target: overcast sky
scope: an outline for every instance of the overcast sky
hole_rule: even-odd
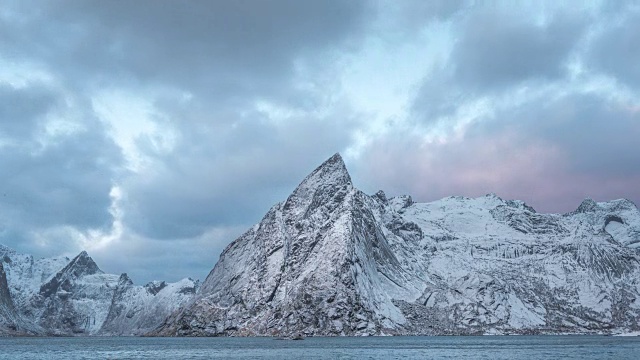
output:
[[[85,248],[103,270],[113,273],[128,272],[137,284],[155,279],[176,280],[187,276],[204,279],[225,246],[255,222],[275,203],[283,200],[310,171],[337,151],[343,155],[356,186],[369,194],[383,188],[388,195],[409,194],[417,201],[430,201],[451,195],[478,196],[493,192],[504,198],[523,200],[542,212],[571,212],[586,196],[601,201],[626,197],[640,205],[640,2],[610,1],[364,1],[165,1],[51,1],[1,0],[0,13],[0,243],[36,256],[75,255]]]

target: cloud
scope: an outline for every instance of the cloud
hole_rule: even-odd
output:
[[[28,137],[34,129],[35,126],[50,107],[54,106],[57,100],[56,95],[43,86],[33,86],[27,89],[17,89],[8,85],[0,84],[0,136],[6,140],[11,139]]]
[[[640,136],[640,113],[631,108],[630,104],[602,98],[592,94],[574,94],[544,104],[530,103],[518,109],[511,114],[503,114],[502,117],[512,116],[520,131],[534,137],[541,138],[564,148],[568,158],[568,170],[576,173],[589,174],[593,176],[600,174],[609,177],[640,175],[640,152],[634,150],[634,145]]]
[[[24,68],[37,69],[49,87],[39,95],[31,85],[34,79],[26,78],[28,89],[22,94],[13,87],[4,94],[11,103],[23,98],[24,112],[15,107],[4,107],[6,119],[17,113],[35,112],[34,117],[63,119],[71,113],[84,119],[70,122],[80,129],[64,137],[41,136],[39,119],[6,129],[8,140],[23,143],[28,134],[39,133],[28,140],[52,142],[36,156],[26,150],[21,156],[2,156],[2,161],[19,163],[29,170],[30,187],[17,188],[22,197],[41,197],[24,205],[24,209],[54,207],[62,209],[54,214],[42,209],[40,225],[13,215],[7,217],[6,241],[24,251],[34,252],[35,243],[59,242],[59,253],[86,245],[108,258],[125,241],[131,249],[154,245],[163,251],[192,242],[194,253],[212,247],[219,251],[233,238],[211,237],[212,245],[197,240],[215,230],[250,226],[274,203],[283,199],[312,167],[336,151],[348,147],[354,125],[348,108],[326,91],[336,87],[331,60],[357,46],[368,16],[373,16],[374,5],[359,1],[327,1],[310,3],[295,1],[251,1],[187,3],[163,0],[134,2],[68,1],[47,2],[11,1],[0,12],[3,41],[0,63],[7,65],[5,73],[0,70],[0,83],[15,84]],[[115,233],[111,192],[115,185],[122,193],[115,210],[121,215],[122,235]],[[193,272],[205,275],[212,263],[191,265]],[[154,265],[141,279],[152,273],[168,275]],[[153,265],[167,258],[156,254]],[[130,256],[145,257],[140,250]]]
[[[78,108],[70,109],[57,90],[42,84],[35,84],[19,89],[4,85],[0,86],[0,138],[4,141],[0,163],[4,175],[0,180],[2,221],[1,241],[9,245],[27,241],[38,231],[60,225],[72,226],[82,230],[110,227],[111,223],[109,192],[117,172],[120,159],[119,149],[103,132],[100,122],[85,113],[78,113]]]
[[[455,47],[451,57],[455,60],[455,79],[475,90],[485,90],[532,79],[544,80],[562,77],[567,58],[583,32],[586,22],[576,15],[564,13],[556,14],[543,24],[536,24],[532,19],[528,21],[518,18],[507,12],[486,12],[481,10],[478,15],[472,16],[465,25],[462,35]]]
[[[568,67],[570,60],[587,31],[589,23],[594,17],[585,9],[576,9],[572,11],[562,7],[533,16],[539,9],[529,9],[533,14],[526,14],[527,9],[507,6],[502,7],[474,5],[466,10],[457,22],[453,36],[456,40],[449,53],[424,80],[413,105],[414,116],[422,121],[432,122],[441,117],[452,116],[455,111],[467,102],[490,96],[496,96],[515,87],[544,85],[550,82],[562,80],[568,75]]]
[[[198,236],[212,226],[247,224],[257,221],[270,206],[284,199],[313,167],[337,149],[345,148],[350,140],[351,129],[355,124],[334,114],[319,118],[309,115],[303,119],[281,123],[270,120],[267,114],[251,114],[247,120],[240,114],[234,114],[236,122],[231,126],[180,127],[179,139],[170,153],[153,159],[150,171],[144,176],[132,176],[124,184],[128,194],[125,206],[129,209],[125,221],[130,227],[145,236],[162,239],[168,239]],[[180,113],[179,119],[184,119],[185,113]]]
[[[38,11],[27,12],[35,4],[18,4],[21,22],[16,20],[9,35],[13,58],[38,58],[60,73],[67,74],[68,80],[80,87],[95,86],[101,87],[105,84],[170,86],[205,97],[211,102],[230,102],[239,104],[256,95],[288,96],[292,90],[289,83],[295,71],[295,62],[304,55],[312,56],[332,45],[345,41],[362,26],[362,15],[366,12],[361,1],[328,1],[308,3],[296,1],[261,1],[205,2],[189,3],[166,0],[156,1],[69,1],[38,4]]]
[[[602,201],[627,197],[640,205],[640,189],[634,185],[640,178],[640,155],[635,145],[640,134],[640,111],[630,109],[626,104],[608,100],[595,95],[569,94],[540,105],[538,98],[516,107],[509,107],[469,126],[461,136],[441,141],[425,141],[419,136],[406,138],[403,134],[382,138],[372,144],[363,162],[370,165],[360,169],[368,179],[375,179],[375,184],[366,184],[370,189],[375,185],[396,194],[407,191],[421,201],[428,201],[452,195],[479,196],[493,192],[504,197],[525,200],[542,212],[567,212],[574,209],[586,196]]]
[[[160,241],[138,236],[127,231],[123,236],[112,242],[106,247],[92,249],[88,252],[104,272],[117,274],[126,272],[136,284],[144,284],[152,280],[177,281],[186,277],[196,278],[202,281],[218,260],[219,255],[227,244],[247,229],[243,227],[219,227],[210,229],[198,237],[185,239],[175,239],[171,241]]]
[[[616,14],[611,20],[612,26],[605,27],[603,31],[594,38],[593,44],[586,62],[587,66],[591,66],[596,69],[612,76],[622,83],[635,88],[636,90],[640,88],[640,47],[640,37],[636,36],[640,31],[640,8],[636,2],[635,6],[631,6]]]
[[[634,2],[564,4],[556,2],[530,3],[481,3],[470,1],[235,1],[231,2],[127,1],[6,1],[0,9],[0,166],[7,175],[0,182],[7,199],[1,202],[0,240],[23,251],[46,255],[79,252],[84,246],[108,272],[128,272],[137,281],[145,282],[154,278],[204,277],[225,245],[260,218],[271,205],[284,199],[305,175],[334,152],[342,151],[357,186],[374,191],[378,187],[393,193],[409,193],[422,201],[455,194],[474,196],[491,192],[528,201],[541,210],[562,211],[573,209],[582,198],[630,197],[637,202],[638,156],[633,139],[638,137],[638,82],[635,32],[638,12]]]

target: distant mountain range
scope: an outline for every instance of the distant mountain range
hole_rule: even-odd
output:
[[[175,284],[155,283],[135,287],[126,275],[105,275],[84,251],[74,259],[34,259],[0,246],[0,332],[12,334],[71,334],[189,336],[375,335],[616,333],[640,330],[640,210],[628,199],[598,203],[586,199],[575,211],[565,214],[541,214],[520,200],[504,200],[492,194],[478,198],[451,197],[429,203],[414,203],[409,195],[389,198],[382,191],[370,196],[355,188],[340,155],[336,154],[308,175],[286,200],[273,206],[261,221],[233,242],[222,252],[220,259],[201,286],[188,278]]]
[[[199,287],[199,283],[190,279],[185,279],[176,283],[152,282],[144,286],[135,286],[126,274],[119,275],[105,274],[85,251],[72,259],[64,258],[46,258],[36,259],[29,255],[20,254],[0,244],[0,334],[13,335],[141,335],[155,328],[171,313],[194,297]]]

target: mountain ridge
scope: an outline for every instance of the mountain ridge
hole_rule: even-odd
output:
[[[586,198],[575,210],[562,214],[541,214],[521,200],[505,200],[493,193],[474,198],[453,196],[426,203],[415,202],[409,195],[389,197],[381,190],[371,196],[356,188],[340,154],[333,155],[305,177],[286,199],[272,206],[262,219],[226,247],[203,283],[186,278],[172,284],[157,280],[142,286],[134,284],[127,274],[105,274],[85,251],[72,258],[34,258],[0,245],[0,335],[290,336],[389,335],[425,335],[614,333],[640,331],[640,210],[628,199],[599,202]]]
[[[0,335],[58,336],[99,335],[141,335],[157,327],[163,319],[193,297],[199,288],[199,282],[187,279],[172,283],[161,282],[162,285],[149,292],[148,287],[135,285],[126,274],[116,275],[104,273],[85,250],[72,259],[64,258],[44,258],[36,259],[30,255],[21,254],[1,244],[0,249]]]
[[[476,198],[451,197],[428,203],[415,203],[408,195],[388,199],[382,191],[370,196],[355,188],[340,156],[336,154],[310,173],[284,202],[274,205],[261,220],[227,247],[203,284],[201,292],[188,304],[173,314],[150,335],[178,336],[331,335],[536,333],[596,333],[637,330],[640,308],[635,300],[639,295],[638,281],[640,258],[637,247],[640,242],[640,214],[636,206],[626,199],[600,203],[586,199],[575,211],[565,214],[541,214],[520,200],[504,200],[493,194]]]

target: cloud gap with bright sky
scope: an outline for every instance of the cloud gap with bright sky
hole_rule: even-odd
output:
[[[187,276],[204,279],[224,247],[253,224],[276,202],[283,201],[308,172],[337,151],[343,155],[356,186],[369,194],[383,188],[389,196],[408,194],[418,201],[431,201],[451,195],[478,196],[493,192],[504,198],[524,200],[539,211],[564,213],[575,209],[585,197],[603,201],[626,197],[640,205],[640,2],[636,1],[327,1],[155,1],[5,0],[0,7],[0,194],[0,243],[36,256],[75,255],[85,248],[106,272],[127,272],[138,284],[158,278],[173,281]]]

